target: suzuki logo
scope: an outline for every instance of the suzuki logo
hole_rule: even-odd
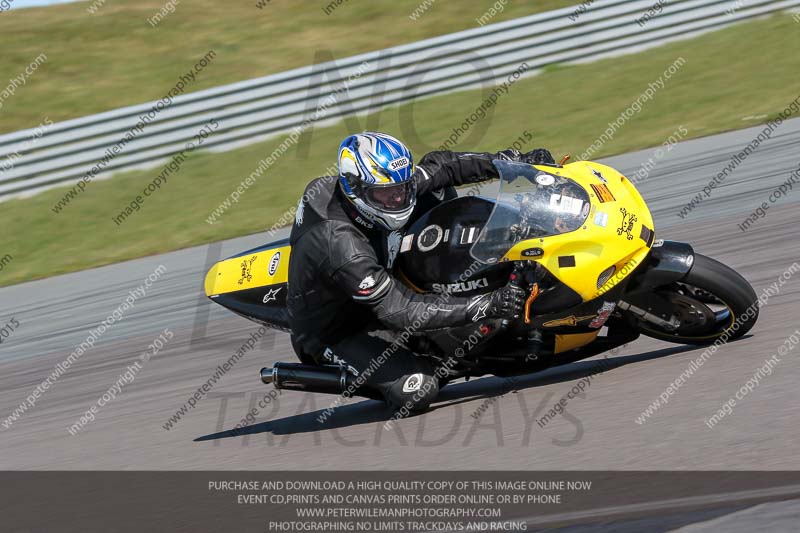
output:
[[[450,284],[432,284],[432,290],[437,293],[452,293],[469,292],[477,289],[488,288],[488,280],[484,278],[479,280],[473,280]]]

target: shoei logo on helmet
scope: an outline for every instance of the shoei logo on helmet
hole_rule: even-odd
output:
[[[393,160],[388,163],[389,170],[395,171],[409,166],[410,162],[407,157],[402,157],[397,159]]]

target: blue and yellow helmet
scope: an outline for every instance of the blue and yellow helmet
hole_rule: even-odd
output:
[[[407,223],[416,204],[416,183],[413,178],[415,169],[411,152],[405,145],[395,138],[387,134],[372,132],[365,132],[347,137],[340,145],[338,161],[340,185],[345,195],[360,213],[372,223],[390,231],[401,228]]]

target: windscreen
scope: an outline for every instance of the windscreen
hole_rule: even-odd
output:
[[[588,217],[591,206],[589,196],[585,189],[572,180],[542,171],[528,164],[496,160],[493,162],[499,173],[501,185],[494,209],[471,251],[474,258],[485,263],[495,263],[520,241],[572,232],[580,228]]]

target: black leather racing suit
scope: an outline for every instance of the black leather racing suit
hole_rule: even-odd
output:
[[[468,299],[455,297],[436,305],[436,312],[427,312],[438,298],[415,293],[393,277],[390,271],[401,245],[402,229],[390,233],[372,226],[357,211],[341,192],[336,177],[324,177],[311,181],[300,203],[290,238],[292,249],[290,258],[287,302],[290,326],[295,348],[314,358],[344,364],[354,375],[360,372],[389,344],[371,334],[377,329],[400,331],[417,321],[422,321],[421,330],[463,325],[471,321],[467,316]],[[498,155],[485,153],[461,153],[443,151],[429,153],[420,160],[414,177],[419,195],[439,190],[445,187],[477,182],[497,177],[497,172],[491,162]],[[417,372],[429,375],[431,370],[409,352],[400,350],[372,376],[371,381],[394,404],[401,403],[408,394],[401,391],[415,388],[420,380],[416,379],[409,385],[408,375]]]

